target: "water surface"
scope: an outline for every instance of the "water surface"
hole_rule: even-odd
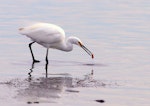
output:
[[[149,19],[150,17],[150,1],[146,0],[138,0],[134,1],[128,0],[121,0],[123,1],[115,0],[112,1],[108,0],[103,1],[91,0],[82,1],[80,0],[63,0],[65,1],[57,0],[58,1],[46,0],[43,1],[39,0],[15,0],[11,1],[5,0],[1,0],[0,7],[0,60],[0,103],[4,105],[13,105],[18,106],[31,104],[65,106],[67,105],[72,106],[82,105],[91,106],[101,104],[95,100],[104,100],[103,105],[118,106],[149,106],[150,90],[149,74],[150,52],[150,39],[149,35],[150,23]],[[79,37],[84,43],[95,55],[95,59],[93,60],[80,48],[75,46],[73,51],[68,53],[56,50],[50,50],[49,55],[49,65],[46,66],[45,61],[46,49],[36,43],[33,47],[34,52],[37,59],[41,60],[41,63],[32,64],[31,56],[29,51],[28,44],[30,43],[30,39],[18,33],[18,28],[24,26],[37,22],[45,22],[57,24],[65,30],[67,37],[71,35]]]

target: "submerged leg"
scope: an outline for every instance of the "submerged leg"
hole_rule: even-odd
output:
[[[46,60],[45,58],[47,65],[48,63],[48,50],[50,49],[47,48],[46,56]]]
[[[36,62],[40,62],[40,61],[35,59],[32,51],[31,45],[36,42],[34,41],[30,43],[29,46],[32,57],[33,61],[33,63]]]

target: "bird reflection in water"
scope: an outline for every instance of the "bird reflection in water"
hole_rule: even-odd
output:
[[[32,79],[32,73],[34,68],[35,62],[32,62],[31,68],[29,74],[28,72],[29,78],[28,78],[30,82]],[[46,61],[45,67],[46,75],[45,73],[47,79],[48,75],[48,63]]]
[[[25,101],[29,104],[42,103],[53,103],[57,102],[57,101],[61,96],[62,92],[67,92],[78,93],[79,91],[74,90],[76,84],[74,83],[73,82],[74,78],[73,78],[68,74],[56,74],[54,75],[48,74],[48,65],[46,62],[45,66],[45,70],[46,72],[45,77],[34,78],[32,75],[32,74],[34,70],[34,66],[35,65],[34,61],[31,67],[30,72],[27,74],[29,75],[27,80],[26,81],[21,83],[26,83],[24,88],[18,90],[18,95],[19,99],[23,99]],[[84,77],[87,77],[83,79],[78,79],[80,80],[77,82],[78,85],[80,81],[81,80],[81,83],[84,80],[88,80],[88,76],[94,75],[93,74],[93,70],[92,73]],[[47,76],[50,75],[50,77]]]
[[[25,98],[28,100],[26,100],[28,104],[34,103],[49,102],[56,102],[54,101],[61,97],[61,93],[63,92],[63,88],[66,87],[72,86],[72,78],[67,74],[62,76],[61,74],[61,76],[59,75],[48,77],[48,65],[46,62],[45,68],[46,72],[45,77],[36,78],[32,77],[32,75],[34,67],[35,64],[33,63],[29,73],[27,74],[29,75],[28,78],[28,82],[29,82],[27,86],[24,90],[20,90],[19,95],[23,97],[25,100]]]

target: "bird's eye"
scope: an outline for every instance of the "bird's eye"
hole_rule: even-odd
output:
[[[78,42],[79,45],[82,46],[81,42]]]

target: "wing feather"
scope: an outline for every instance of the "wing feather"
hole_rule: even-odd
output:
[[[60,42],[64,39],[65,39],[65,33],[63,29],[57,26],[52,24],[42,23],[37,23],[39,24],[35,24],[33,25],[28,27],[20,28],[19,30],[21,34],[25,35],[30,38],[34,41],[36,41],[38,43],[48,43],[48,44]]]

